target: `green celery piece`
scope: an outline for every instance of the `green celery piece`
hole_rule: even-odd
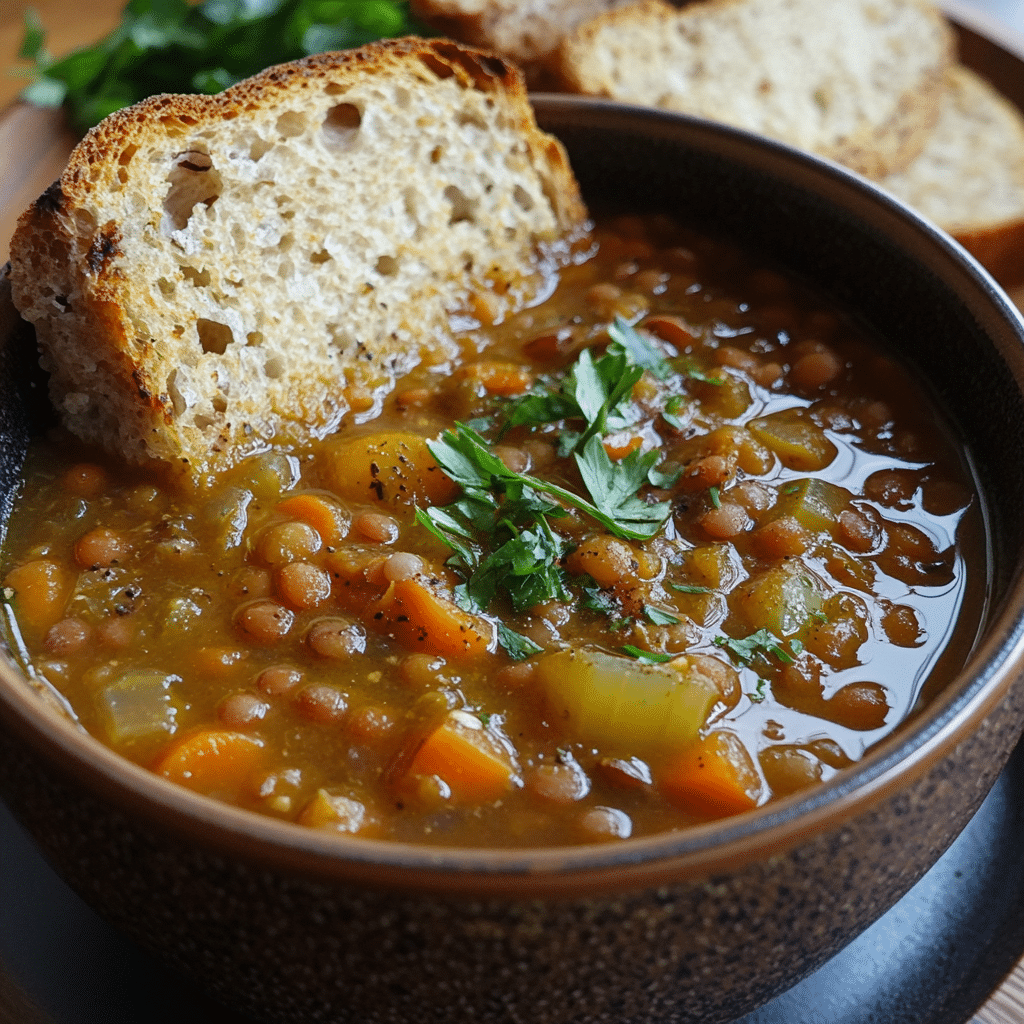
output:
[[[785,515],[793,515],[801,525],[813,532],[825,531],[834,535],[841,512],[849,506],[853,496],[849,491],[828,481],[817,478],[803,478],[784,488],[772,512],[772,519]]]

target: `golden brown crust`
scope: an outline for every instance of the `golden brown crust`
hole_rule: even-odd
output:
[[[350,409],[374,408],[397,377],[418,362],[442,363],[455,353],[447,318],[477,290],[501,284],[510,303],[526,301],[536,282],[538,249],[581,229],[587,214],[561,145],[537,129],[519,70],[492,54],[441,40],[407,38],[276,66],[215,96],[158,95],[113,115],[92,130],[75,150],[63,175],[22,217],[12,243],[12,284],[16,305],[36,326],[55,404],[70,429],[135,461],[157,459],[205,472],[278,439],[331,430]]]
[[[954,36],[940,14],[924,0],[903,0],[899,6],[928,28],[914,48],[931,55],[908,90],[894,89],[882,106],[889,108],[885,116],[877,116],[878,102],[872,102],[853,130],[836,129],[832,138],[816,137],[811,124],[822,112],[814,108],[820,96],[849,88],[849,68],[830,82],[833,66],[824,62],[806,89],[809,110],[775,118],[762,117],[773,94],[805,75],[818,58],[814,34],[826,32],[838,9],[824,4],[811,4],[801,14],[746,0],[711,0],[678,8],[662,0],[641,0],[584,22],[564,38],[550,60],[550,71],[557,89],[658,106],[723,121],[809,149],[872,177],[891,173],[906,166],[919,154],[938,115],[945,70],[954,59]],[[739,69],[755,66],[763,43],[764,76],[743,100],[733,101],[741,92]],[[783,74],[773,72],[772,48],[790,50]],[[761,36],[766,23],[780,30],[774,42]],[[729,47],[705,44],[717,29],[719,43],[729,38]],[[866,12],[862,25],[871,33],[872,13]],[[862,51],[866,60],[881,37]],[[821,61],[828,62],[827,48],[821,45]],[[691,78],[686,80],[685,62],[690,61]],[[761,25],[754,25],[751,16],[763,19]],[[872,74],[872,89],[881,88]]]

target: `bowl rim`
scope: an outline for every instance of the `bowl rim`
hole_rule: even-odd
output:
[[[47,704],[19,671],[11,654],[0,660],[0,716],[9,728],[60,773],[69,776],[124,813],[182,840],[232,857],[310,877],[387,889],[473,897],[572,897],[660,885],[734,871],[764,857],[766,850],[779,855],[813,836],[834,831],[919,780],[980,726],[1020,678],[1024,657],[1024,571],[1019,563],[1008,580],[1000,609],[988,611],[984,633],[960,671],[917,719],[879,742],[862,760],[815,788],[721,821],[611,844],[505,849],[450,847],[328,834],[230,806],[180,787],[119,756]],[[542,129],[558,118],[578,125],[598,118],[607,126],[645,126],[648,133],[714,149],[726,158],[748,163],[814,190],[825,183],[859,221],[871,212],[913,254],[924,255],[931,271],[948,284],[956,279],[962,299],[1009,364],[1018,388],[1024,394],[1024,320],[999,286],[963,248],[895,198],[841,166],[747,132],[685,115],[576,96],[537,94],[531,96]],[[63,700],[42,680],[34,686],[50,690],[51,703]],[[8,635],[17,638],[7,604]]]

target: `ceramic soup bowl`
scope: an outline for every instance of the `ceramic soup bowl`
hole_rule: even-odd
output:
[[[749,135],[681,117],[574,98],[540,96],[535,101],[540,124],[563,139],[592,209],[661,211],[770,257],[845,306],[922,376],[968,446],[988,506],[990,592],[983,630],[963,669],[915,719],[830,782],[746,814],[681,832],[594,846],[535,850],[450,849],[339,837],[254,815],[185,791],[123,760],[77,729],[27,683],[10,654],[0,659],[0,792],[58,871],[88,903],[145,947],[197,979],[228,1006],[267,1021],[608,1022],[729,1021],[766,1001],[820,965],[893,905],[937,859],[975,812],[1018,740],[1024,720],[1022,668],[1024,526],[1024,335],[1020,319],[999,289],[958,247],[902,207],[843,170]],[[7,310],[1,410],[2,488],[15,487],[27,438],[47,417],[38,389],[25,385],[33,355],[30,332]]]

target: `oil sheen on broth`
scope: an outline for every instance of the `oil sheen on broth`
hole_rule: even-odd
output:
[[[742,812],[827,780],[896,728],[956,672],[976,634],[987,584],[980,498],[949,429],[908,372],[821,298],[754,260],[660,218],[622,218],[599,225],[542,303],[495,324],[490,292],[476,296],[461,323],[463,358],[457,368],[417,370],[376,410],[367,395],[359,422],[316,444],[255,455],[195,492],[184,493],[157,473],[127,469],[57,433],[33,446],[7,534],[2,568],[11,638],[31,675],[91,733],[127,757],[184,786],[268,815],[339,833],[454,845],[523,846],[623,840]]]

